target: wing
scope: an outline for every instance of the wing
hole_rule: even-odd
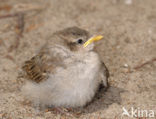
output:
[[[25,62],[22,68],[24,72],[24,77],[27,79],[35,82],[38,83],[47,79],[48,77],[49,72],[50,74],[55,73],[55,71],[56,67],[61,66],[61,67],[65,67],[63,63],[61,55],[57,54],[53,55],[55,54],[51,53],[49,49],[45,49],[47,50],[43,50],[38,53],[39,54],[33,57],[29,60]]]
[[[22,68],[24,72],[24,77],[35,82],[39,83],[39,82],[44,80],[48,78],[45,71],[44,70],[43,66],[42,68],[43,62],[41,59],[42,56],[38,55],[37,55],[33,57],[29,60],[25,62]]]
[[[100,73],[100,79],[101,81],[100,88],[104,88],[102,87],[107,88],[109,87],[108,81],[109,75],[109,71],[105,64],[102,62]]]

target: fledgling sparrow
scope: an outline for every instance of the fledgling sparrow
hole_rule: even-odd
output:
[[[108,88],[108,83],[107,78],[108,80],[109,73],[104,63],[100,59],[98,54],[94,50],[94,43],[92,42],[102,39],[102,36],[98,36],[90,37],[89,33],[85,30],[81,29],[77,27],[71,27],[54,33],[48,38],[46,42],[36,55],[29,60],[25,62],[22,68],[24,72],[25,77],[28,79],[25,84],[22,88],[23,94],[31,101],[42,106],[65,107],[81,107],[85,105],[92,100],[100,84],[102,83],[104,87]]]

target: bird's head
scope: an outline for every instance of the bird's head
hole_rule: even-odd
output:
[[[67,28],[63,30],[57,32],[57,34],[63,41],[65,46],[71,50],[71,51],[76,52],[87,52],[93,50],[94,47],[94,43],[92,42],[100,40],[104,37],[100,35],[98,36],[93,36],[91,37],[88,31],[87,31],[83,29],[81,29],[77,27],[70,27],[68,28]]]

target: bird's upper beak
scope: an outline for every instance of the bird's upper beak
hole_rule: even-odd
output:
[[[86,47],[90,44],[96,41],[98,41],[102,39],[104,37],[101,35],[96,36],[92,37],[83,44],[84,47]]]

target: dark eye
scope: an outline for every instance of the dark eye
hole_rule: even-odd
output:
[[[78,39],[77,43],[78,42],[80,44],[84,43],[83,42],[83,40],[82,39]]]

